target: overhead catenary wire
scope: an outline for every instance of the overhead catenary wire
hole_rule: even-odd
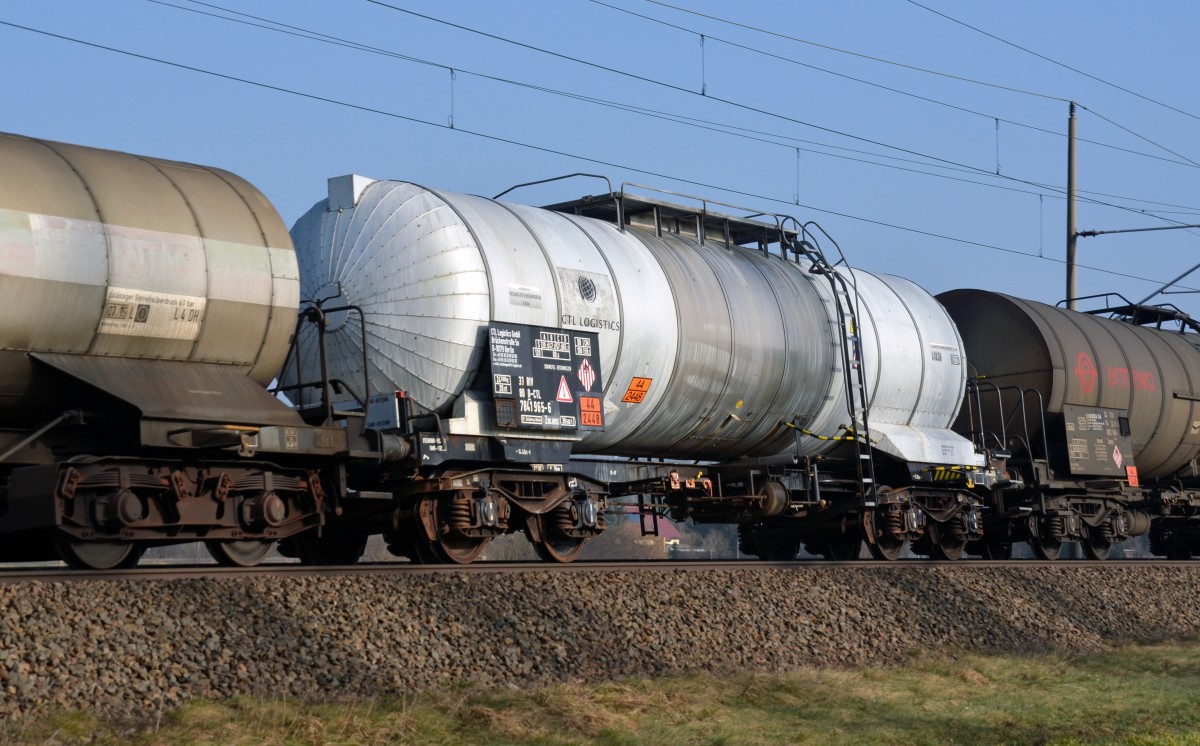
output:
[[[254,23],[207,12],[161,0],[146,0],[155,4],[267,30],[368,52],[390,56],[419,64],[442,67],[449,70],[450,66],[443,63],[434,62],[320,32],[288,24],[199,0],[182,0],[190,3],[262,22]],[[507,84],[525,87],[549,93],[617,106],[627,106],[618,103],[513,80],[478,72],[467,71],[457,68],[461,72],[468,72],[473,76]],[[1085,143],[1141,157],[1190,168],[1200,168],[1198,165],[1099,141],[1078,137],[1079,142]],[[1000,121],[1064,139],[1065,133],[1000,117]],[[668,116],[681,116],[676,114],[637,107],[642,111]],[[946,106],[970,113],[979,113],[945,102]],[[787,135],[776,134],[772,136],[807,142]],[[758,134],[766,134],[754,130],[738,127],[737,129]],[[922,99],[937,103],[945,103],[932,99]],[[980,112],[979,116],[992,117]],[[861,81],[870,85],[876,85],[866,81]],[[894,90],[883,86],[878,86],[888,90]],[[836,76],[841,74],[829,71]],[[835,148],[840,146],[826,145]],[[922,98],[915,94],[907,94]]]
[[[900,62],[832,46],[710,14],[705,13],[659,0],[643,0],[646,2],[688,14],[790,41],[828,50],[834,52],[948,79],[1034,97],[1066,103],[1071,102],[1068,98],[980,80]]]
[[[258,28],[297,36],[315,41],[325,42],[363,51],[382,54],[418,64],[439,67],[448,71],[451,76],[451,111],[449,120],[450,126],[454,127],[453,110],[453,81],[456,73],[456,69],[448,65],[418,58],[343,39],[319,32],[314,31],[226,8],[199,0],[186,0],[194,4],[219,10],[272,25],[269,26],[196,10],[160,0],[148,0],[156,4],[205,15],[223,20],[245,24]],[[464,71],[477,77],[523,87],[544,92],[590,102],[597,105],[607,106],[626,111],[654,117],[692,126],[698,126],[693,122],[702,122],[706,120],[689,120],[673,113],[661,112],[625,104],[585,96],[521,82],[504,79],[478,72]],[[807,152],[819,153],[828,157],[840,158],[871,165],[905,171],[917,174],[963,182],[987,188],[995,188],[1009,191],[1022,192],[1027,191],[1019,189],[938,174],[920,170],[898,167],[891,164],[884,164],[864,159],[854,158],[813,150]],[[1168,222],[1178,222],[1157,214],[1151,211],[1113,204],[1094,199],[1083,198],[1094,205],[1129,211]],[[834,149],[863,153],[878,158],[897,159],[893,156],[850,149],[825,143],[814,143],[785,135],[775,134],[771,136],[795,142],[804,142]],[[991,174],[984,169],[958,164],[952,166],[926,163],[919,161],[910,161],[923,166],[942,169],[958,170],[969,173]],[[712,127],[702,126],[701,128],[736,136],[744,136],[728,130],[739,130],[743,132],[754,131],[717,123],[705,122]],[[1061,193],[1066,192],[1062,188],[1019,179],[1010,179],[1043,189],[1049,189],[1061,194],[1046,195],[1062,199]],[[1094,192],[1085,193],[1151,204],[1165,204],[1136,198],[1128,198]],[[746,138],[786,147],[792,147],[781,143],[774,143],[770,140],[752,137]],[[1126,151],[1147,157],[1158,158],[1149,154],[1139,153],[1135,151]],[[415,15],[439,22],[443,21],[419,14]],[[934,157],[915,153],[919,157],[934,159]],[[505,41],[511,41],[485,33],[485,35]],[[1182,165],[1196,165],[1161,159]],[[388,5],[388,7],[406,12],[402,9]],[[1114,147],[1099,143],[1095,143],[1107,147]],[[892,147],[883,143],[881,147]],[[1001,176],[998,168],[996,176]],[[705,95],[702,87],[701,95]],[[1122,148],[1115,148],[1119,150],[1127,150]],[[1004,176],[1005,180],[1011,177]],[[1168,206],[1183,207],[1177,205]],[[903,161],[908,159],[898,159]],[[470,31],[474,29],[465,29]]]
[[[590,61],[491,33],[387,3],[382,0],[366,0],[366,2],[391,10],[543,54],[671,90],[688,95],[700,95],[696,91],[671,83],[606,65]],[[751,112],[858,141],[938,162],[984,172],[985,170],[918,151],[792,117],[777,112],[724,98],[709,95],[704,98]]]
[[[161,0],[146,0],[154,4],[268,31],[446,70],[451,76],[451,102],[450,122],[453,127],[454,107],[454,81],[458,73],[490,81],[545,93],[743,139],[859,163],[975,185],[982,187],[1024,193],[1039,193],[1004,185],[976,181],[817,150],[795,147],[794,142],[934,168],[990,176],[986,171],[969,167],[947,166],[808,140],[780,133],[772,133],[599,98],[510,79],[420,58],[235,10],[201,0],[183,0],[193,4],[242,17],[233,18]],[[1090,194],[1134,202],[1200,211],[1200,207],[1191,207],[1130,197],[1080,190],[1079,194]],[[1028,182],[1040,188],[1060,192],[1049,196],[1061,199],[1064,188]],[[1084,199],[1100,206],[1108,206],[1104,202]],[[1159,156],[1137,153],[1149,157],[1162,160]],[[1094,144],[1126,150],[1101,143]],[[1135,210],[1148,215],[1145,210]]]
[[[1066,103],[1071,103],[1070,99],[999,84],[988,82],[899,62],[827,45],[764,28],[701,12],[658,0],[644,0],[645,2],[774,37],[864,59],[963,82]],[[1193,118],[1200,118],[1192,114],[1091,75],[990,34],[911,0],[906,0],[910,3],[1016,48],[1122,91]],[[1197,162],[1140,134],[1109,119],[1105,121],[1133,136],[1176,156],[1195,166],[1200,166]],[[588,1],[632,13],[596,0]],[[988,115],[958,107],[952,107],[982,116]],[[668,25],[672,24],[645,16],[639,16]],[[933,99],[923,99],[931,102],[949,105]],[[1008,123],[1020,126],[1029,126],[1015,121]]]
[[[1076,104],[1082,109],[1113,126],[1124,131],[1132,136],[1142,140],[1195,166],[1200,166],[1200,163],[1184,156],[1177,152],[1126,127],[1099,113],[1094,109],[1080,104]]]
[[[943,100],[925,96],[825,68],[730,40],[707,34],[621,7],[602,0],[588,0],[588,2],[677,30],[685,33],[699,35],[711,41],[716,41],[750,53],[802,67],[882,90],[987,119],[998,119],[1012,125],[1062,137],[1061,133],[1026,123],[999,117],[948,102]]]
[[[927,6],[915,0],[905,0],[913,5],[1004,44],[1105,85],[1148,102],[1194,119],[1200,120],[1200,116],[1147,96],[1089,73],[1010,41]]]
[[[366,0],[366,2],[404,14],[522,48],[658,86],[684,94],[697,96],[765,116],[778,119],[888,149],[927,159],[936,163],[960,167],[977,173],[993,175],[988,169],[977,167],[884,142],[817,124],[758,107],[715,96],[704,96],[688,88],[540,47],[404,8],[379,0]],[[1171,219],[1116,205],[1100,202],[1106,206],[1129,210],[1154,217],[1168,223],[1180,223]],[[996,178],[1032,185],[1029,181],[1010,176],[995,174]]]
[[[1040,59],[1125,93],[1167,109],[1195,119],[1200,120],[1199,116],[1170,105],[1093,75],[986,31],[914,0],[905,0],[910,4],[980,34]],[[1098,113],[1094,110],[1076,102],[1079,107],[1084,109],[1111,125],[1168,153],[1195,165],[1200,165],[1192,159]]]
[[[1065,260],[1038,256],[1024,251],[895,224],[811,205],[797,203],[777,197],[719,185],[551,148],[483,132],[462,128],[452,129],[446,124],[332,98],[160,58],[7,21],[0,20],[0,26],[7,27],[120,55],[262,89],[420,125],[567,158],[637,173],[699,187],[778,204],[793,205],[809,210],[882,227],[1023,257],[1065,264]],[[1122,278],[1161,284],[1159,280],[1103,268],[1080,264],[1079,267]]]

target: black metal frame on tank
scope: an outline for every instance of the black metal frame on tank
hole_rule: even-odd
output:
[[[318,408],[305,408],[303,392],[308,389],[319,389],[322,394],[319,409],[323,422],[331,422],[335,419],[332,396],[339,388],[345,389],[365,413],[371,394],[369,376],[365,315],[359,306],[350,304],[329,308],[323,308],[324,300],[319,299],[308,304],[298,315],[290,347],[275,386],[270,389],[273,394],[299,393],[299,401],[294,404],[303,415],[307,415]],[[343,380],[330,378],[326,341],[327,321],[331,314],[343,312],[358,314],[362,349],[363,396],[359,396],[352,387]],[[317,328],[317,342],[321,377],[319,381],[304,381],[301,377],[303,368],[301,358],[302,352],[301,331],[306,323],[314,323]],[[297,383],[284,385],[283,381],[294,363]]]
[[[710,241],[710,226],[715,226],[725,248],[757,244],[758,250],[767,255],[771,244],[780,244],[782,258],[787,258],[785,249],[795,246],[802,229],[790,230],[783,227],[789,221],[800,227],[799,221],[788,215],[761,212],[733,204],[630,182],[623,182],[619,191],[614,191],[607,177],[593,174],[572,174],[515,186],[499,194],[497,198],[517,188],[579,176],[603,179],[609,185],[609,192],[603,195],[585,196],[574,200],[543,206],[546,210],[573,214],[615,224],[622,232],[629,226],[652,227],[657,238],[665,232],[694,236],[703,245]],[[627,192],[630,187],[700,202],[699,210],[677,204]],[[713,205],[749,213],[741,217],[709,210]],[[775,225],[754,219],[760,217],[772,218]],[[639,224],[637,218],[649,216],[650,220]],[[691,230],[683,231],[685,224],[690,224]]]
[[[1009,459],[1012,453],[1008,423],[1004,417],[1000,418],[998,435],[984,420],[983,397],[986,391],[995,395],[997,411],[1005,412],[1004,397],[1006,392],[1015,393],[1020,404],[1021,423],[1023,436],[1012,435],[1021,440],[1030,458],[1038,458],[1033,446],[1026,399],[1032,394],[1037,398],[1036,410],[1038,417],[1037,429],[1041,435],[1041,458],[1048,458],[1049,451],[1044,416],[1045,406],[1040,392],[1025,390],[1015,386],[998,386],[989,382],[973,379],[968,380],[965,401],[967,405],[967,415],[970,427],[964,435],[970,439],[978,450],[995,458]]]

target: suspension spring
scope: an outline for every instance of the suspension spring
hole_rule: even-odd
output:
[[[576,524],[572,517],[569,505],[565,504],[555,508],[551,515],[551,523],[560,531],[569,531],[574,529]]]
[[[965,541],[969,539],[968,520],[966,512],[960,512],[951,522],[952,533],[956,540]]]
[[[894,509],[889,509],[882,516],[882,522],[881,531],[884,536],[898,536],[904,533],[904,527],[903,516],[900,510]]]
[[[1114,542],[1117,537],[1117,524],[1120,519],[1119,514],[1115,514],[1100,525],[1099,530],[1101,535],[1105,541],[1110,543]]]
[[[1057,541],[1061,541],[1065,537],[1066,531],[1064,515],[1048,515],[1044,521],[1044,526],[1047,536]]]
[[[470,499],[464,494],[460,492],[455,495],[450,501],[447,507],[447,516],[449,525],[456,529],[466,529],[471,528],[472,524]]]

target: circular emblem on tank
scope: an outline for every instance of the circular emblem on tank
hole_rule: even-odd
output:
[[[591,303],[595,301],[597,297],[597,289],[593,280],[585,276],[580,276],[578,282],[578,286],[581,296],[586,302]]]
[[[1086,394],[1091,394],[1095,389],[1098,378],[1097,370],[1091,357],[1085,352],[1079,352],[1077,356],[1077,362],[1075,371],[1082,391]]]

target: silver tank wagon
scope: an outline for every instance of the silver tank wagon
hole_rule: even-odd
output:
[[[406,391],[418,405],[448,417],[452,433],[501,434],[471,388],[486,359],[488,322],[508,322],[597,332],[605,382],[603,431],[582,433],[574,452],[726,460],[794,452],[796,439],[786,422],[820,435],[839,435],[848,427],[838,328],[828,279],[809,272],[807,264],[678,232],[630,226],[623,230],[611,222],[391,181],[373,181],[359,176],[330,179],[330,198],[317,203],[293,228],[306,299],[336,296],[363,309],[366,321],[367,361],[373,389]],[[847,275],[860,304],[855,365],[865,364],[872,432],[881,448],[912,461],[968,464],[976,460],[969,444],[946,430],[957,415],[967,377],[960,339],[948,316],[929,294],[907,280],[854,270]],[[330,319],[331,375],[349,381],[361,379],[361,331],[355,316]],[[807,455],[827,451],[833,443],[808,437],[799,441]],[[316,361],[310,356],[306,378],[312,378]]]

